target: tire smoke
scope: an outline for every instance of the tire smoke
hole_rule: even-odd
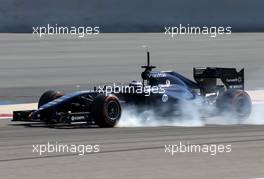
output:
[[[168,116],[160,116],[158,111],[150,109],[144,109],[139,111],[137,107],[133,106],[127,106],[125,107],[121,118],[119,122],[118,127],[145,127],[166,126],[170,126],[193,127],[198,127],[208,125],[229,125],[242,124],[259,125],[264,124],[264,104],[252,104],[252,110],[251,115],[246,119],[237,119],[231,116],[233,114],[228,114],[211,116],[204,114],[203,110],[212,113],[216,113],[215,108],[213,107],[205,107],[201,104],[193,103],[188,103],[186,104],[182,104],[181,108],[183,109],[182,115],[178,116],[173,114]]]

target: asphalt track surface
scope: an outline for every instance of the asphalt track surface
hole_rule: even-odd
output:
[[[120,127],[108,129],[91,128],[86,126],[58,126],[52,127],[41,124],[12,123],[4,118],[0,123],[0,171],[2,179],[21,178],[29,179],[34,178],[147,178],[264,178],[264,125],[208,125],[204,127]],[[262,75],[264,66],[263,53],[264,38],[263,34],[237,34],[226,37],[213,39],[208,37],[179,37],[174,39],[158,34],[109,34],[83,39],[78,39],[71,37],[56,37],[40,39],[30,35],[0,34],[0,50],[1,76],[0,91],[2,100],[18,101],[25,102],[36,101],[40,91],[53,87],[59,88],[63,87],[67,91],[75,90],[77,85],[83,88],[108,81],[113,82],[125,81],[139,78],[139,66],[145,63],[145,51],[140,47],[143,43],[149,45],[152,52],[152,63],[164,69],[175,69],[179,72],[191,77],[192,66],[233,66],[246,68],[246,89],[262,89],[264,85]],[[33,150],[33,145],[42,144],[47,144],[47,142],[79,145],[100,144],[100,152],[79,156],[75,153],[47,153],[41,156]],[[165,145],[174,144],[180,144],[178,142],[203,145],[217,144],[232,145],[232,151],[228,153],[218,153],[214,156],[209,153],[176,153],[172,156],[165,151]]]
[[[0,162],[1,178],[23,178],[27,179],[36,178],[132,178],[238,178],[255,178],[264,176],[263,166],[264,162],[264,126],[218,126],[196,127],[160,127],[120,128],[102,129],[98,128],[72,127],[68,127],[50,128],[40,124],[36,124],[31,126],[15,124],[10,124],[7,120],[2,120],[0,124],[1,147],[0,154],[1,157]],[[65,144],[85,145],[92,144],[100,144],[100,152],[87,154],[83,156],[79,156],[75,153],[48,153],[40,155],[33,151],[33,145],[42,144],[46,144],[49,142],[54,144],[57,142]],[[233,150],[229,153],[217,153],[214,157],[208,153],[174,153],[173,156],[165,151],[165,145],[174,144],[179,145],[179,142],[194,144],[218,144],[231,145]]]

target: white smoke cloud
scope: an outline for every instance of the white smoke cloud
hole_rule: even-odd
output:
[[[248,119],[244,121],[244,124],[247,124],[260,125],[264,124],[264,104],[254,104],[252,108],[252,111],[251,115]]]
[[[126,106],[123,111],[122,117],[119,122],[118,127],[130,127],[163,126],[203,126],[204,124],[197,107],[194,103],[187,103],[182,105],[181,109],[183,109],[182,114],[184,115],[180,116],[177,116],[178,111],[174,110],[176,111],[170,115],[159,115],[159,111],[155,111],[151,109],[139,110],[134,106]]]
[[[216,108],[210,107],[206,109],[203,105],[195,103],[188,103],[181,106],[183,110],[183,115],[181,116],[172,115],[168,116],[158,116],[158,111],[154,111],[149,109],[142,110],[140,113],[135,106],[128,106],[124,108],[122,116],[118,125],[118,127],[142,127],[153,126],[151,127],[158,126],[178,126],[195,127],[204,126],[208,124],[226,125],[239,124],[246,124],[259,125],[264,124],[264,104],[252,104],[252,112],[248,119],[243,120],[241,119],[237,119],[233,117],[229,114],[225,114],[224,116],[207,116],[203,114],[203,110],[210,111],[212,114]]]

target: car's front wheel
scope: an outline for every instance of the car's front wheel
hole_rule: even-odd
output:
[[[50,90],[45,92],[44,92],[39,99],[38,105],[38,109],[39,108],[43,105],[58,98],[63,96],[65,94],[61,93],[63,92]]]
[[[41,95],[41,96],[38,103],[38,108],[39,108],[44,105],[58,98],[63,96],[64,94],[62,92],[50,90],[45,92]],[[53,124],[54,122],[52,118],[53,116],[53,111],[48,111],[50,110],[43,112],[41,118],[44,122]]]
[[[118,99],[115,95],[110,95],[100,94],[96,96],[92,104],[92,114],[96,124],[100,127],[114,127],[118,122],[121,116],[121,107],[120,103]]]

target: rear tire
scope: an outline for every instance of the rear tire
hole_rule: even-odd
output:
[[[100,127],[114,127],[118,122],[121,116],[121,107],[120,103],[118,99],[115,95],[110,95],[106,96],[105,94],[98,94],[100,95],[96,96],[93,102],[92,107],[92,114],[96,124]]]
[[[249,117],[251,113],[252,103],[250,97],[247,92],[246,92],[242,90],[230,90],[230,89],[220,95],[216,101],[216,106],[221,114],[231,114],[231,116],[236,118],[240,120],[244,120],[248,118]]]

